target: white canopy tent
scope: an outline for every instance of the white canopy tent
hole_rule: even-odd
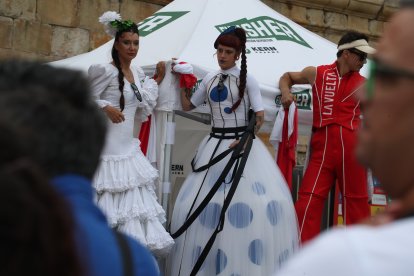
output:
[[[280,94],[278,87],[278,80],[285,71],[298,71],[307,66],[332,63],[336,57],[336,45],[300,26],[267,6],[258,0],[174,0],[174,1],[138,24],[140,32],[140,48],[138,56],[133,61],[149,72],[153,71],[156,63],[161,60],[167,61],[175,57],[192,64],[196,75],[200,80],[209,72],[218,69],[213,43],[220,32],[232,25],[243,27],[247,33],[247,55],[248,73],[253,75],[259,82],[265,106],[265,111],[268,130],[276,116],[277,107],[275,101],[276,96]],[[177,85],[168,73],[160,88],[159,102],[156,110],[158,150],[157,159],[161,160],[158,165],[160,170],[162,187],[158,189],[167,195],[170,190],[170,148],[174,141],[175,126],[172,122],[172,110],[180,108]],[[114,41],[110,41],[100,47],[88,53],[51,63],[56,66],[61,66],[86,71],[91,64],[111,62],[110,51]],[[310,125],[312,121],[310,86],[295,87],[298,96],[299,123],[303,125]],[[184,132],[186,140],[185,144],[180,138],[175,146],[177,154],[184,151],[192,155],[195,149],[187,149],[188,144],[198,144],[188,142],[188,132]],[[172,163],[178,168],[185,167],[178,174],[187,175],[189,163],[183,160],[176,160]],[[203,107],[196,110],[200,112],[209,112]],[[185,127],[188,131],[189,123],[185,122]]]
[[[179,58],[192,64],[201,79],[207,72],[218,69],[213,43],[218,34],[228,26],[235,25],[243,27],[247,32],[248,39],[247,48],[248,71],[259,81],[266,108],[266,121],[273,121],[276,112],[274,99],[279,92],[277,85],[279,77],[286,71],[297,71],[302,69],[306,66],[331,63],[335,60],[336,45],[296,24],[267,6],[258,0],[176,0],[138,24],[140,32],[140,49],[137,57],[133,62],[148,70],[154,68],[158,60],[169,60],[173,57]],[[86,71],[91,64],[111,62],[110,52],[113,42],[112,40],[93,51],[52,63],[56,65],[79,69]],[[299,122],[309,123],[312,119],[303,113]],[[309,109],[309,97],[307,102],[301,102]],[[169,109],[170,107],[160,106],[159,109]],[[161,93],[160,97],[170,97]]]

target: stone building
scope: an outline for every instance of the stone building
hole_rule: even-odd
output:
[[[137,22],[141,21],[172,1],[173,0],[0,0],[0,58],[11,57],[35,58],[47,61],[57,60],[87,52],[99,46],[110,39],[104,32],[102,26],[97,20],[104,11],[111,10],[119,11],[125,19],[131,19]],[[387,19],[397,8],[398,0],[273,0],[262,0],[264,3],[308,29],[336,43],[341,34],[346,30],[356,30],[368,34],[374,42],[381,34]],[[241,6],[244,0],[240,0]]]

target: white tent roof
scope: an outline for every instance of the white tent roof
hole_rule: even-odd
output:
[[[277,86],[280,76],[287,71],[298,71],[307,66],[333,63],[336,57],[336,45],[300,26],[267,6],[258,0],[175,0],[150,17],[139,23],[140,37],[140,49],[138,55],[133,62],[145,68],[154,68],[156,63],[161,60],[169,60],[173,57],[192,63],[199,78],[209,71],[218,69],[213,43],[221,31],[230,25],[237,25],[242,27],[246,30],[248,38],[246,47],[248,51],[247,58],[248,72],[256,78],[260,84],[265,104],[266,121],[274,120],[276,111],[275,96],[280,93]],[[92,64],[110,62],[110,53],[113,41],[110,41],[100,47],[88,53],[51,63],[55,65],[85,70]],[[308,125],[311,121],[311,111],[305,107],[299,117],[299,121]]]

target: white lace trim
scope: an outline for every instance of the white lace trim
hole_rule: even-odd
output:
[[[174,241],[162,225],[166,221],[165,212],[157,200],[156,195],[152,187],[138,187],[121,193],[112,193],[106,192],[98,197],[97,204],[105,214],[111,227],[116,227],[123,232],[138,240],[149,248],[152,252],[158,256],[164,256],[169,252],[174,243]]]
[[[135,219],[127,222],[118,226],[118,229],[128,235],[129,235],[138,240],[143,244],[147,246],[155,255],[160,257],[165,256],[169,253],[172,248],[174,244],[174,241],[158,220],[148,220],[144,222],[137,219]]]
[[[142,83],[142,93],[143,101],[137,106],[139,107],[137,113],[141,122],[146,121],[147,117],[151,114],[157,103],[158,93],[158,86],[155,80],[154,80],[147,77],[143,80],[145,81]]]
[[[140,187],[120,193],[104,193],[98,197],[97,204],[103,211],[106,214],[109,224],[113,227],[119,224],[125,223],[130,220],[138,218],[141,221],[145,221],[157,218],[162,223],[166,222],[165,216],[165,212],[158,202],[154,190],[150,187]]]
[[[94,177],[93,186],[98,193],[109,192],[113,193],[117,192],[121,192],[138,187],[148,186],[154,188],[154,183],[158,177],[158,172],[148,161],[144,155],[134,152],[127,155],[108,155],[102,156],[100,167]]]

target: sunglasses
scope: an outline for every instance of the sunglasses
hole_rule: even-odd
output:
[[[366,88],[368,100],[372,98],[374,94],[375,84],[375,80],[378,78],[386,79],[395,78],[403,78],[414,79],[414,71],[409,71],[405,69],[397,68],[388,65],[381,62],[377,60],[372,60],[370,63],[369,76],[366,83]]]
[[[140,93],[138,88],[135,83],[131,83],[131,87],[136,97],[139,102],[142,102],[142,98],[141,93]]]
[[[358,56],[360,61],[365,61],[367,58],[367,53],[365,53],[361,51],[354,48],[350,48],[352,49],[348,49],[348,51]]]
[[[219,79],[218,86],[218,91],[221,92],[224,88],[224,82],[228,76],[227,74],[221,74]]]

